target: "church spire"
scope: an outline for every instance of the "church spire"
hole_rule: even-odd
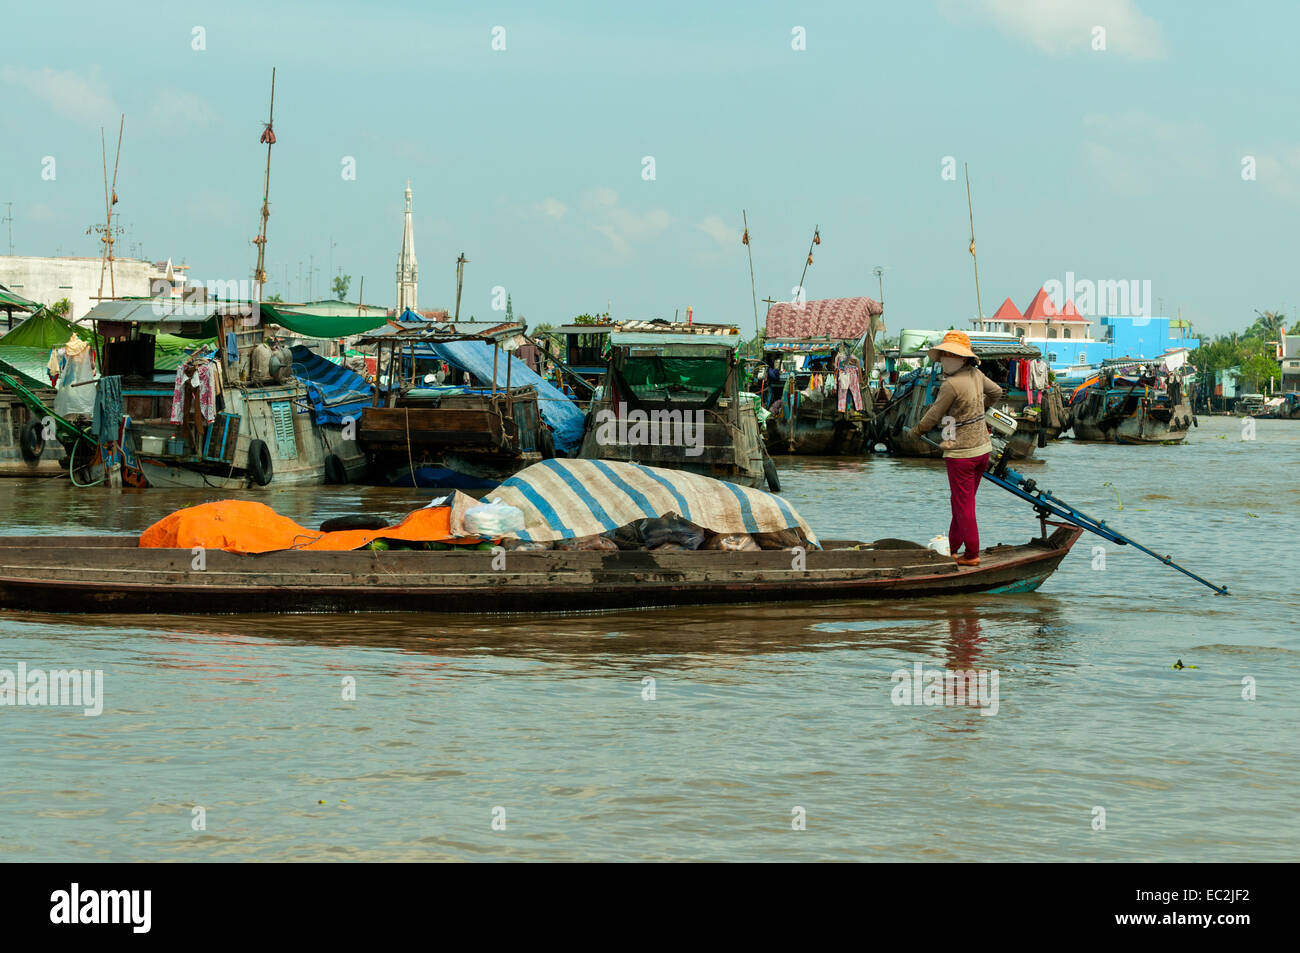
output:
[[[405,309],[417,310],[417,289],[418,269],[414,246],[412,214],[412,192],[409,179],[405,191],[405,206],[402,242],[397,265],[397,282],[396,312],[399,317]]]

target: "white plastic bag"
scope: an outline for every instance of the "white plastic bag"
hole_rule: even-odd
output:
[[[518,508],[503,503],[498,499],[494,499],[488,504],[481,503],[466,510],[464,520],[466,530],[469,534],[495,538],[523,531],[525,525],[523,512]]]
[[[927,547],[945,556],[951,556],[949,540],[946,535],[941,534],[932,538]]]

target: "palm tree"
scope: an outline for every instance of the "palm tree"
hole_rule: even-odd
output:
[[[1248,336],[1259,337],[1267,341],[1279,339],[1285,322],[1285,314],[1281,312],[1256,310],[1257,319],[1247,332]]]

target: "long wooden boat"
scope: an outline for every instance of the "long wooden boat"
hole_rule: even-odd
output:
[[[1058,529],[1021,545],[1001,545],[983,550],[979,567],[958,567],[952,559],[916,544],[889,539],[871,543],[824,541],[822,550],[745,552],[559,551],[497,553],[485,551],[280,551],[255,556],[208,550],[201,571],[190,549],[139,549],[136,536],[0,537],[0,609],[66,613],[162,613],[171,614],[326,613],[409,611],[460,613],[534,613],[692,605],[916,598],[971,593],[1019,593],[1035,591],[1056,568],[1082,533],[1078,527],[1056,524]]]

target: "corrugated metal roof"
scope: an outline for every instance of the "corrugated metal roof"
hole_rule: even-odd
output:
[[[223,302],[198,302],[159,297],[150,299],[135,299],[103,301],[95,306],[80,321],[96,321],[146,323],[179,322],[203,322],[223,308]],[[248,307],[233,303],[230,308]]]

